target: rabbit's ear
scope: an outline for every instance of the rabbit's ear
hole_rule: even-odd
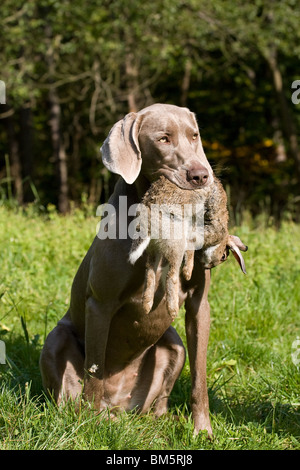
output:
[[[244,274],[247,274],[244,260],[240,250],[244,251],[244,252],[248,250],[247,246],[243,244],[239,237],[231,235],[229,235],[227,246],[232,252],[234,256],[238,262]]]
[[[126,183],[131,184],[135,181],[139,174],[141,168],[142,160],[138,140],[138,135],[141,119],[143,118],[135,113],[129,113],[121,120],[114,125],[108,135],[101,148],[102,158],[104,164],[111,172],[116,173],[122,176]]]

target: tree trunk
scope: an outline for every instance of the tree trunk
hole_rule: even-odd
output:
[[[14,196],[19,204],[23,204],[23,191],[22,172],[22,168],[19,151],[19,146],[15,130],[13,115],[11,115],[6,118],[8,140],[9,142],[10,171],[10,173],[14,189]]]
[[[20,108],[20,135],[19,139],[20,145],[20,154],[22,165],[22,175],[25,183],[28,178],[30,183],[33,181],[33,133],[32,118],[32,114],[30,106]],[[28,183],[23,186],[24,196],[24,201],[32,200],[32,192]]]
[[[127,90],[127,99],[129,112],[138,112],[138,99],[137,95],[138,91],[138,70],[134,60],[134,54],[131,52],[127,52],[125,59],[126,80]]]
[[[68,186],[68,181],[67,158],[61,133],[61,108],[57,92],[55,88],[51,87],[49,92],[50,114],[50,120],[51,136],[53,151],[53,155],[57,166],[58,190],[58,208],[61,213],[66,213],[69,209]]]
[[[68,180],[67,157],[61,131],[61,107],[57,90],[53,84],[55,78],[56,64],[57,58],[52,44],[53,34],[51,23],[45,25],[45,35],[48,48],[45,56],[48,68],[49,80],[49,84],[50,86],[48,95],[50,107],[50,120],[51,136],[54,160],[56,162],[58,186],[58,208],[61,213],[66,213],[69,209],[68,184]]]
[[[184,74],[181,86],[181,98],[180,103],[181,101],[181,106],[186,107],[187,105],[188,91],[189,93],[190,83],[191,77],[192,63],[190,59],[187,59],[185,63],[185,67]]]

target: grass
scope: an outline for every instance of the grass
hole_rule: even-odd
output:
[[[58,410],[43,394],[38,366],[39,355],[45,336],[67,309],[72,279],[81,260],[94,236],[97,220],[89,214],[75,209],[71,216],[59,217],[51,206],[46,214],[40,217],[31,206],[25,211],[8,209],[2,206],[0,210],[1,263],[0,286],[0,339],[6,343],[7,363],[0,366],[0,449],[140,449],[163,450],[226,449],[300,449],[300,386],[299,366],[292,361],[293,344],[300,336],[299,326],[300,294],[300,227],[291,223],[285,223],[278,232],[274,228],[253,227],[250,223],[234,230],[250,248],[245,257],[248,275],[243,276],[232,256],[225,264],[213,270],[210,297],[212,317],[207,370],[210,402],[211,420],[215,437],[211,442],[203,432],[194,438],[189,408],[190,378],[188,360],[171,396],[169,414],[155,421],[152,415],[140,416],[133,413],[123,414],[114,422],[108,416],[96,417],[86,408],[76,413],[74,405],[70,403]],[[184,341],[184,312],[182,311],[175,325]]]

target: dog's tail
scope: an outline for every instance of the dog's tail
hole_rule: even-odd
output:
[[[141,238],[134,240],[129,254],[129,261],[133,266],[136,262],[142,255],[147,248],[149,244],[151,239],[149,235],[147,238],[141,239]]]

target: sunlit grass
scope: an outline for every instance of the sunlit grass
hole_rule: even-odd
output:
[[[152,415],[140,416],[133,413],[121,414],[117,420],[111,421],[109,415],[97,417],[84,407],[79,414],[72,403],[59,410],[43,395],[38,365],[39,354],[45,337],[68,308],[71,282],[80,262],[94,237],[97,219],[75,210],[72,215],[60,217],[53,210],[41,217],[29,208],[25,213],[0,207],[1,266],[0,283],[0,339],[6,343],[7,365],[0,365],[0,449],[233,449],[300,449],[300,389],[299,366],[292,362],[293,343],[300,335],[300,227],[290,223],[284,224],[278,232],[272,228],[255,228],[248,224],[233,230],[249,247],[249,251],[244,255],[248,274],[244,276],[232,256],[224,265],[213,269],[210,294],[211,326],[207,370],[212,424],[215,438],[210,442],[204,433],[194,438],[189,406],[190,381],[188,360],[170,398],[170,412],[156,421]],[[174,323],[185,343],[183,310]]]

